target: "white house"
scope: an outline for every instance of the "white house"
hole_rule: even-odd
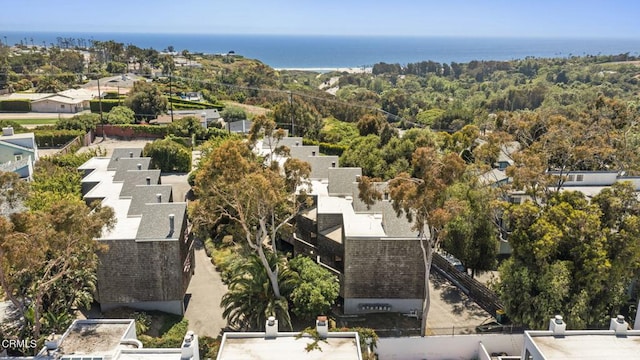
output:
[[[2,136],[0,136],[0,171],[5,172],[15,172],[19,174],[22,179],[31,179],[33,172],[33,166],[38,158],[38,152],[34,134],[30,133],[15,134],[12,127],[2,128]]]

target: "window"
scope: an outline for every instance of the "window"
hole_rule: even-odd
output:
[[[568,181],[570,181],[571,182],[575,180],[575,176],[573,175],[568,175],[567,180]]]
[[[60,104],[61,109],[64,109],[65,107],[66,106],[62,104],[61,106]]]
[[[583,174],[579,174],[578,176],[577,174],[576,180],[580,182],[584,180],[584,176]]]
[[[16,154],[15,156],[14,154],[15,161],[21,161],[23,158],[22,154]]]

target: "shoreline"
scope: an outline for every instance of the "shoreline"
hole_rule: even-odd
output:
[[[283,68],[274,68],[274,70],[279,71],[304,71],[320,73],[337,72],[345,72],[351,74],[372,73],[372,67],[311,67],[307,68],[303,67],[287,67]]]

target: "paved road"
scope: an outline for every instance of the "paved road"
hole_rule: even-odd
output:
[[[455,328],[455,333],[466,333],[473,332],[476,326],[492,316],[481,308],[454,285],[432,270],[430,284],[431,304],[428,316],[427,323],[428,333],[436,335],[448,333],[451,334],[453,328]]]
[[[209,258],[202,247],[197,245],[195,253],[196,270],[192,278],[187,292],[191,297],[187,305],[185,316],[189,321],[189,329],[193,331],[200,336],[206,336],[217,337],[227,325],[226,320],[222,318],[222,310],[219,305],[223,294],[227,292],[227,287],[223,284],[219,274],[215,269]]]

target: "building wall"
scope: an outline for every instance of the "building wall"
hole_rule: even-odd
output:
[[[375,351],[379,355],[379,359],[392,359],[415,360],[429,359],[433,360],[456,359],[474,359],[479,357],[479,346],[481,342],[489,353],[500,353],[504,352],[510,355],[520,355],[522,350],[523,338],[522,334],[481,334],[476,335],[436,336],[418,337],[380,338],[377,342],[377,347]]]
[[[317,214],[317,232],[321,232],[327,229],[335,227],[343,223],[343,214]]]
[[[422,297],[414,299],[380,298],[344,298],[344,310],[345,314],[362,314],[380,312],[404,313],[408,314],[412,312],[420,313],[423,305]],[[386,310],[369,309],[374,305],[390,306],[390,309]]]
[[[183,302],[184,296],[194,270],[193,239],[184,236],[188,230],[184,220],[180,240],[160,240],[146,241],[124,240],[98,240],[109,248],[99,254],[100,263],[98,267],[98,301],[108,307],[114,304],[124,305],[136,308],[136,304],[144,303]]]
[[[123,307],[127,307],[139,310],[150,311],[161,311],[167,313],[179,315],[184,315],[184,304],[182,300],[173,300],[171,301],[155,301],[137,302],[115,303],[100,303],[100,310],[104,312]]]
[[[345,248],[344,265],[344,278],[343,287],[345,299],[356,298],[405,299],[421,299],[424,295],[424,265],[419,241],[415,239],[396,240],[361,238],[345,238],[344,243]]]
[[[30,156],[33,160],[35,156],[34,151],[23,150],[8,146],[4,146],[0,143],[0,164],[10,162],[16,161],[15,156],[20,154],[24,160]]]
[[[77,104],[63,104],[56,101],[48,100],[42,100],[32,104],[32,111],[35,112],[65,113],[75,113],[83,110],[83,106],[81,102]]]

